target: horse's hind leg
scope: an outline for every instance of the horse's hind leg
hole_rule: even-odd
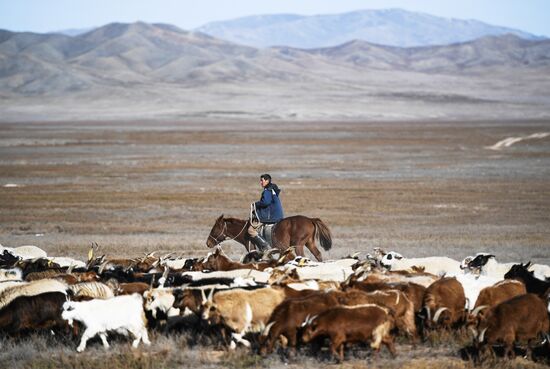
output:
[[[321,253],[317,247],[315,243],[315,240],[308,240],[310,241],[306,242],[306,246],[319,262],[323,261],[322,260],[322,256]]]

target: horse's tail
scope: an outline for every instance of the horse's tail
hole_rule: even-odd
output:
[[[311,219],[315,226],[315,235],[319,241],[322,248],[327,251],[331,249],[332,243],[331,232],[322,220],[318,218],[311,218]]]

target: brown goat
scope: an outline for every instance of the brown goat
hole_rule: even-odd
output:
[[[296,347],[297,339],[297,332],[308,316],[312,316],[318,314],[331,307],[338,305],[338,300],[336,294],[328,292],[321,292],[317,291],[302,298],[291,298],[285,300],[275,308],[270,317],[267,325],[260,337],[260,354],[263,355],[271,353],[277,340],[280,336],[284,336],[288,342],[289,347],[293,349]]]
[[[414,337],[416,333],[413,305],[403,292],[394,290],[367,293],[360,290],[351,290],[346,291],[308,292],[308,297],[288,299],[276,307],[270,318],[267,326],[260,338],[260,353],[264,355],[272,352],[275,343],[281,335],[288,340],[288,345],[294,352],[297,342],[297,331],[308,316],[312,316],[320,313],[331,307],[338,305],[345,305],[350,306],[366,304],[378,304],[390,308],[397,318],[399,328]]]
[[[88,272],[77,272],[67,273],[63,271],[56,269],[51,269],[45,271],[29,273],[25,278],[26,281],[33,281],[41,279],[59,279],[63,280],[68,284],[74,284],[80,282],[86,282],[97,281],[99,278],[96,273],[92,271]]]
[[[318,337],[327,336],[330,338],[330,352],[341,362],[344,358],[344,345],[348,342],[371,342],[370,346],[378,353],[382,343],[386,346],[393,356],[395,356],[394,337],[389,333],[395,325],[393,315],[389,309],[373,304],[366,305],[333,307],[308,321],[302,336],[303,341],[307,343]]]
[[[426,312],[424,323],[424,328],[430,328],[434,326],[441,326],[448,328],[463,321],[465,316],[465,304],[466,302],[464,290],[460,282],[455,278],[450,278],[442,278],[431,284],[426,290],[423,300],[423,308]]]
[[[417,333],[415,321],[415,314],[414,305],[403,291],[388,289],[387,290],[383,290],[368,292],[357,290],[361,294],[353,294],[353,290],[346,291],[345,295],[338,298],[341,305],[353,305],[371,303],[380,305],[389,308],[393,311],[395,318],[395,323],[397,328],[411,337],[415,338]]]
[[[221,247],[217,247],[214,251],[201,261],[196,264],[194,270],[197,271],[202,271],[206,270],[215,271],[227,271],[239,269],[253,269],[262,271],[267,268],[276,266],[276,261],[270,262],[266,261],[264,262],[246,263],[242,263],[232,260],[227,256],[222,251]]]
[[[371,292],[379,290],[385,290],[392,289],[402,291],[413,304],[415,312],[419,312],[422,308],[423,299],[426,289],[427,288],[418,284],[409,282],[387,283],[382,283],[378,282],[374,283],[370,283],[366,281],[362,281],[360,282],[352,282],[349,287],[361,290],[367,292]]]
[[[120,283],[114,291],[116,295],[129,295],[135,293],[137,293],[141,295],[151,287],[147,284],[142,282],[132,282],[130,283]]]
[[[477,330],[473,330],[475,338],[475,342],[480,354],[488,350],[492,351],[492,345],[499,343],[505,344],[505,357],[511,356],[512,358],[516,355],[513,349],[514,342],[519,341],[527,342],[527,355],[530,356],[533,341],[541,335],[546,335],[550,327],[546,303],[540,297],[534,294],[524,294],[501,303],[489,309],[478,325]]]
[[[13,300],[6,306],[0,309],[0,331],[13,335],[18,335],[23,332],[45,329],[58,328],[68,328],[67,323],[61,318],[62,306],[66,301],[66,297],[65,293],[57,292],[49,292],[31,296],[20,296]]]
[[[526,288],[523,282],[516,280],[503,280],[489,287],[487,287],[481,290],[477,299],[473,310],[468,317],[468,325],[474,324],[477,325],[478,321],[483,317],[486,310],[487,309],[500,303],[519,295],[527,294]]]

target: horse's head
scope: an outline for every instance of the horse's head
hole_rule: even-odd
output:
[[[219,244],[227,238],[226,234],[227,228],[223,214],[217,218],[215,223],[212,228],[206,242],[207,248],[211,248]]]

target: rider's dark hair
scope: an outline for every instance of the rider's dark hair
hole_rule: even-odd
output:
[[[267,180],[271,183],[272,178],[271,177],[269,174],[263,174],[259,177],[262,179]]]

